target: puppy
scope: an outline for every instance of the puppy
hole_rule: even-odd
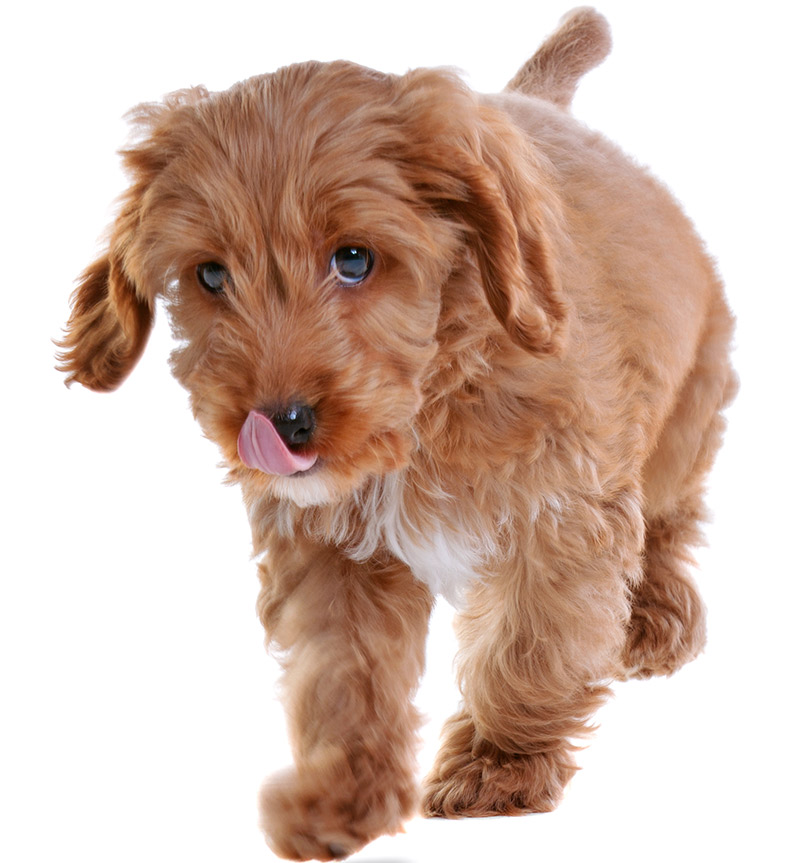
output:
[[[440,753],[421,795],[423,813],[448,817],[541,812],[554,808],[574,771],[573,751],[613,680],[671,673],[696,656],[704,644],[704,609],[688,571],[703,515],[702,486],[724,428],[720,412],[736,389],[728,357],[733,322],[719,280],[691,225],[662,186],[568,112],[578,79],[606,56],[611,44],[605,19],[589,8],[572,12],[500,95],[477,96],[449,71],[417,70],[395,77],[343,62],[294,65],[214,94],[195,87],[133,110],[136,139],[122,154],[131,179],[104,255],[85,271],[77,289],[59,360],[69,379],[101,392],[120,385],[145,348],[158,295],[164,298],[178,341],[171,365],[205,434],[217,443],[248,508],[261,583],[257,610],[285,670],[284,693],[296,763],[292,771],[266,785],[261,796],[263,827],[276,854],[297,859],[342,857],[401,825],[420,805],[413,763],[419,717],[411,702],[421,674],[428,616],[437,593],[458,604],[460,707],[446,727]]]

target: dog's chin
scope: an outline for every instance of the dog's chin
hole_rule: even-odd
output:
[[[331,503],[341,498],[346,494],[346,490],[341,489],[321,472],[316,472],[311,475],[296,474],[291,476],[276,476],[270,478],[269,491],[276,498],[293,503],[302,508],[327,504]]]
[[[332,505],[347,500],[373,478],[397,472],[408,465],[414,441],[413,435],[396,432],[387,432],[382,435],[371,438],[369,446],[351,450],[348,457],[322,455],[308,467],[283,476],[250,468],[246,473],[265,497],[293,504],[301,508]]]
[[[298,473],[288,476],[273,476],[269,477],[268,493],[275,498],[292,503],[301,508],[326,505],[338,502],[349,496],[363,481],[363,476],[357,478],[351,475],[346,478],[324,469],[312,470],[306,473]]]

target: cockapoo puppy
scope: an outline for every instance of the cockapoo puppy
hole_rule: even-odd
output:
[[[232,480],[241,485],[260,562],[259,615],[285,669],[284,694],[296,762],[292,771],[265,785],[260,801],[264,830],[276,854],[298,859],[343,857],[379,835],[397,830],[417,810],[449,818],[552,810],[576,768],[572,753],[613,680],[671,673],[698,654],[704,644],[704,609],[688,570],[703,514],[703,483],[724,429],[720,412],[736,389],[728,357],[733,322],[714,269],[690,223],[665,189],[613,145],[572,118],[569,107],[578,79],[608,54],[607,22],[591,8],[573,11],[500,95],[475,95],[450,71],[420,69],[396,77],[344,62],[299,64],[212,93],[195,87],[133,110],[136,138],[123,154],[130,179],[104,255],[84,271],[59,354],[68,378],[100,392],[120,385],[145,348],[157,297],[163,297],[179,343],[171,363],[205,434],[219,445]],[[414,775],[418,715],[411,701],[423,669],[427,620],[437,593],[458,604],[460,707],[446,727],[441,752],[419,796]]]

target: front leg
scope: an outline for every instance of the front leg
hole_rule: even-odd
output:
[[[564,787],[576,770],[572,755],[576,740],[590,731],[590,718],[609,692],[605,683],[616,674],[629,616],[628,586],[638,578],[643,525],[635,494],[610,500],[579,500],[559,512],[541,513],[532,533],[521,533],[526,543],[476,586],[458,623],[460,642],[460,680],[464,701],[462,709],[447,725],[441,750],[427,782],[424,810],[428,815],[449,817],[503,815],[549,811],[558,804]]]
[[[275,853],[286,858],[330,860],[349,855],[379,835],[397,832],[418,806],[415,772],[416,739],[419,717],[411,702],[424,666],[425,637],[433,598],[402,564],[389,560],[358,563],[345,558],[334,549],[309,543],[279,541],[271,548],[268,565],[262,563],[259,613],[271,640],[281,652],[284,669],[283,691],[295,760],[295,769],[265,784],[261,797],[262,826]]]

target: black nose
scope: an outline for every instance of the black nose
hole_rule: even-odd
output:
[[[276,430],[287,445],[292,446],[298,446],[308,443],[314,433],[316,421],[314,408],[306,404],[298,403],[271,413],[271,419]]]

